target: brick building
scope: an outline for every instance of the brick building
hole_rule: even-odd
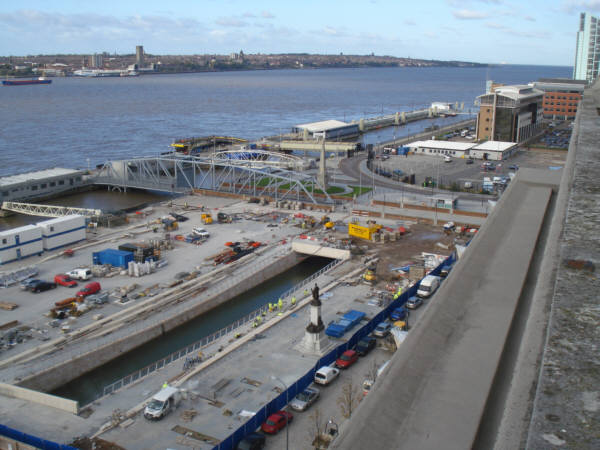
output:
[[[584,89],[587,84],[586,81],[581,80],[559,79],[541,79],[538,81],[529,84],[535,88],[544,92],[543,107],[543,116],[548,119],[555,120],[573,120],[576,116],[578,104],[582,97]]]

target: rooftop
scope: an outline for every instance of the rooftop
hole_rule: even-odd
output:
[[[468,150],[472,148],[476,145],[475,143],[463,142],[446,141],[436,140],[426,140],[424,141],[417,141],[407,144],[409,147],[416,148],[416,147],[433,148],[447,150],[455,150],[464,151]]]
[[[305,129],[312,133],[325,131],[339,128],[344,127],[351,125],[345,122],[340,121],[336,120],[327,120],[323,121],[316,122],[297,125],[296,124],[296,128]]]
[[[54,177],[71,175],[82,174],[81,170],[68,169],[64,168],[54,168],[31,172],[15,175],[3,177],[0,177],[0,186],[8,186],[21,183]]]
[[[473,150],[494,151],[499,151],[501,152],[506,151],[516,146],[517,144],[512,142],[494,141],[486,141],[472,148]]]

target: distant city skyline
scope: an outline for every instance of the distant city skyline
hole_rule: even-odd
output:
[[[72,0],[39,1],[29,0],[25,9],[18,3],[4,4],[0,16],[0,55],[72,54],[115,53],[134,53],[136,45],[143,45],[147,54],[228,54],[234,52],[257,53],[370,54],[442,60],[455,60],[489,63],[529,64],[573,66],[580,12],[600,13],[600,0],[531,0],[525,4],[502,0],[433,0],[421,2],[402,2],[390,0],[305,1],[299,4],[268,0],[245,2],[238,0],[173,0],[169,2],[150,0],[83,2]]]

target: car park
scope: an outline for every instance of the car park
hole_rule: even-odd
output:
[[[320,395],[320,391],[316,388],[308,387],[298,394],[290,403],[290,407],[295,410],[300,412],[304,411],[310,407],[313,403],[317,401]]]
[[[353,350],[345,350],[336,361],[335,364],[337,368],[344,369],[348,368],[355,363],[358,359],[358,353]]]
[[[359,356],[364,356],[368,354],[376,345],[376,339],[371,336],[367,336],[358,341],[355,349]]]
[[[260,450],[264,448],[266,442],[266,438],[264,434],[254,432],[248,435],[237,444],[236,450]]]
[[[30,284],[29,289],[31,292],[36,293],[56,288],[56,283],[44,281],[42,280],[37,280],[37,282]]]
[[[76,293],[77,298],[78,297],[84,297],[89,295],[94,294],[101,290],[101,288],[100,283],[96,282],[92,282],[87,284],[84,288]]]
[[[327,385],[336,379],[339,375],[339,369],[333,367],[327,366],[323,366],[315,372],[314,382],[321,385]]]
[[[261,430],[266,433],[271,434],[275,434],[285,427],[289,423],[293,422],[293,415],[286,411],[279,411],[270,415],[267,419],[261,426]]]
[[[377,325],[372,334],[376,337],[383,337],[387,336],[390,332],[391,328],[391,324],[388,322],[384,321]]]
[[[408,312],[406,308],[404,306],[400,306],[402,307],[395,308],[392,312],[390,316],[391,320],[396,321],[403,320],[408,316]]]
[[[409,298],[406,304],[407,309],[416,309],[422,305],[423,303],[423,299],[419,297],[415,296]]]
[[[67,287],[73,287],[77,286],[77,282],[67,275],[65,274],[59,274],[54,277],[54,282],[59,285]]]

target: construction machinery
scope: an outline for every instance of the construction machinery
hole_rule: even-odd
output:
[[[201,216],[201,220],[203,224],[212,224],[213,222],[212,215],[209,213],[203,213]]]
[[[363,276],[364,283],[365,282],[372,285],[376,283],[376,266],[374,265],[370,265],[364,273]]]
[[[220,212],[217,215],[217,221],[220,223],[232,223],[232,217],[226,213]]]

